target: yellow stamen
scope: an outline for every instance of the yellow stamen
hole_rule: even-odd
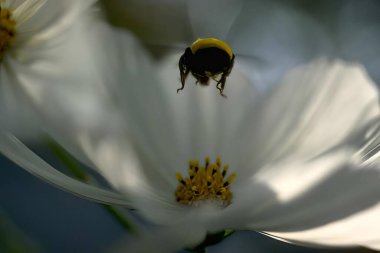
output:
[[[12,14],[11,10],[5,8],[1,8],[1,5],[0,7],[0,59],[2,58],[5,51],[10,44],[12,40],[16,33],[16,21],[12,18]]]
[[[189,161],[189,167],[188,174],[189,176],[184,179],[180,173],[176,173],[176,177],[179,183],[175,195],[178,202],[188,205],[196,205],[203,201],[212,201],[224,207],[231,204],[232,197],[232,193],[230,190],[230,185],[236,177],[235,173],[231,174],[226,180],[226,176],[228,169],[228,165],[223,166],[221,171],[221,161],[220,157],[217,158],[215,163],[210,163],[210,157],[205,157],[205,167],[200,167],[198,160],[193,160]]]

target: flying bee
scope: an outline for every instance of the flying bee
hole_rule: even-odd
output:
[[[180,58],[179,63],[180,77],[182,86],[177,91],[177,93],[184,88],[186,79],[190,71],[196,80],[196,84],[200,83],[202,85],[208,86],[210,78],[217,82],[216,87],[222,96],[226,97],[223,93],[225,85],[226,79],[233,68],[235,55],[233,54],[231,49],[226,42],[220,40],[215,38],[199,38],[190,47],[186,48],[185,52]],[[220,79],[216,81],[217,75],[221,75]]]

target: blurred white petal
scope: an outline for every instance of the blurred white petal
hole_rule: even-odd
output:
[[[27,22],[24,26],[19,28],[23,32],[33,34],[33,36],[30,36],[23,45],[25,47],[41,46],[41,44],[48,44],[60,37],[68,29],[77,26],[81,19],[85,18],[90,15],[94,15],[94,10],[91,10],[96,0],[84,0],[80,1],[70,0],[65,1],[53,0],[46,0],[46,3],[42,6],[37,15],[34,15],[32,19]]]
[[[380,124],[376,124],[373,128],[368,131],[366,142],[364,146],[360,151],[359,149],[359,157],[363,160],[365,164],[369,164],[378,163],[380,162]]]
[[[303,162],[286,163],[279,165],[278,174],[264,172],[251,180],[265,181],[274,194],[275,200],[273,204],[257,210],[253,209],[255,214],[252,218],[252,222],[249,226],[260,230],[277,232],[297,231],[301,231],[320,226],[346,218],[359,212],[369,210],[379,203],[379,167],[377,166],[362,166],[354,161],[350,160],[349,152],[339,152],[317,158]],[[375,231],[366,231],[362,230],[360,234],[373,234]],[[347,243],[351,239],[345,238]],[[351,238],[353,244],[357,243]]]
[[[46,104],[42,105],[38,108],[31,106],[30,102],[34,103],[42,99],[36,86],[32,92],[30,88],[35,82],[42,86],[50,84],[50,86],[62,82],[69,83],[76,78],[78,83],[84,80],[78,74],[85,74],[86,65],[81,69],[77,68],[81,65],[73,65],[74,59],[66,65],[68,57],[77,59],[78,53],[74,56],[66,54],[65,50],[78,44],[78,39],[75,39],[75,29],[83,32],[83,24],[90,15],[88,10],[94,2],[93,0],[77,1],[33,0],[25,1],[6,1],[1,3],[2,8],[11,8],[12,16],[16,23],[16,34],[11,43],[5,50],[4,55],[0,63],[1,73],[1,79],[0,86],[4,113],[2,125],[6,122],[4,128],[24,137],[38,134],[32,130],[33,126],[46,127],[42,123],[37,124],[38,117],[35,117],[35,111],[50,108]],[[48,30],[56,33],[49,32],[52,36],[44,36]],[[75,21],[77,27],[71,28]],[[17,129],[12,129],[14,125],[18,125]],[[62,75],[58,74],[64,72],[65,67],[67,71]],[[26,121],[32,124],[21,124]],[[66,57],[66,63],[64,57],[61,58],[62,54]],[[70,72],[73,68],[77,72]],[[16,112],[12,117],[11,112]]]
[[[28,0],[30,1],[25,1],[16,8],[13,12],[13,16],[17,21],[17,26],[19,26],[30,19],[33,15],[35,15],[38,10],[45,4],[47,0]]]
[[[300,67],[289,73],[281,84],[270,93],[262,106],[261,115],[256,119],[252,119],[254,127],[250,133],[257,144],[261,143],[260,149],[256,149],[250,160],[252,164],[262,163],[295,157],[310,156],[322,153],[344,142],[349,143],[354,136],[376,122],[379,117],[378,94],[375,86],[364,70],[360,65],[350,64],[338,60],[332,62],[322,59]],[[355,140],[356,145],[363,145],[365,137],[363,132],[360,140]]]
[[[38,123],[33,115],[32,111],[29,107],[29,104],[24,99],[20,98],[19,93],[12,88],[12,83],[14,83],[14,76],[4,69],[6,68],[0,68],[0,129],[2,130],[11,131],[18,136],[27,141],[34,141],[38,139],[41,135],[41,131]],[[26,132],[25,126],[27,126],[27,130]]]
[[[124,195],[86,184],[71,178],[61,173],[49,165],[19,141],[17,138],[10,134],[5,132],[0,132],[0,152],[24,169],[38,177],[60,188],[73,194],[92,201],[108,204],[113,204],[129,206],[130,202],[126,199]]]
[[[378,217],[380,214],[380,205],[377,204],[371,208],[358,212],[354,213],[348,217],[325,225],[309,229],[292,232],[269,232],[272,234],[286,239],[292,242],[305,244],[308,243],[311,245],[316,244],[321,244],[333,246],[350,246],[360,245],[375,249],[376,250],[380,250],[380,245],[378,237]],[[356,205],[361,205],[365,202],[371,200],[366,200],[367,195],[363,195],[360,200],[353,203]],[[346,212],[346,209],[340,209],[333,205],[333,212],[339,212],[339,210]],[[320,218],[315,211],[314,216],[309,218],[314,218],[318,221]],[[368,183],[360,180],[364,178],[358,178],[364,187]],[[378,179],[378,169],[377,172],[376,179]],[[327,208],[324,212],[330,212]],[[359,181],[353,180],[356,184]],[[377,190],[379,189],[372,189],[372,191]]]
[[[115,32],[100,20],[96,13],[91,13],[90,7],[95,1],[58,1],[52,0],[36,6],[34,13],[28,7],[33,1],[23,2],[16,11],[16,17],[24,18],[25,23],[21,23],[16,37],[18,41],[5,52],[5,57],[1,63],[2,79],[1,85],[5,98],[10,99],[10,95],[16,98],[16,104],[32,108],[34,119],[40,120],[39,127],[43,128],[72,152],[78,151],[77,143],[71,139],[77,137],[67,134],[85,127],[93,129],[99,132],[105,125],[111,129],[120,127],[114,113],[109,91],[104,88],[106,76],[103,72],[109,70],[102,68],[110,62],[102,59],[106,54],[96,55],[99,50],[103,51],[106,46],[105,42],[111,42]],[[7,156],[26,169],[53,184],[64,189],[87,198],[107,203],[127,204],[124,196],[92,187],[72,179],[50,167],[19,142],[15,142],[13,146],[2,145],[2,153]],[[89,163],[85,156],[78,152],[77,157],[83,161]],[[102,42],[96,44],[92,41],[100,38]],[[30,130],[29,123],[24,131]],[[13,141],[5,138],[4,143]],[[14,131],[7,125],[6,130]],[[104,120],[104,124],[100,124],[100,119]]]

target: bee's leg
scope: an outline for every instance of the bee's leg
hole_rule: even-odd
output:
[[[226,98],[227,96],[223,94],[223,92],[225,85],[226,79],[226,75],[223,74],[219,81],[217,83],[216,87],[219,91],[221,96],[225,97]]]
[[[188,71],[184,71],[183,73],[182,71],[180,72],[181,76],[181,87],[177,89],[177,93],[181,90],[183,90],[185,85],[185,81],[188,74]]]
[[[185,85],[185,81],[188,75],[190,70],[188,66],[188,58],[189,51],[187,48],[185,52],[180,58],[179,62],[180,78],[181,82],[181,86],[178,90],[177,88],[177,93],[181,90],[183,90]]]
[[[180,71],[181,87],[177,89],[177,93],[181,90],[183,90],[185,85],[185,81],[189,72],[189,70],[186,66],[186,65],[183,64],[183,55],[180,59],[179,66]]]
[[[234,64],[234,60],[235,56],[234,54],[233,56],[230,63],[229,67],[223,72],[221,77],[219,81],[217,82],[217,86],[216,86],[220,93],[220,95],[226,98],[227,96],[223,94],[223,92],[225,85],[226,79],[229,75],[230,74]]]

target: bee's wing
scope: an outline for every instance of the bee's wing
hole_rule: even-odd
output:
[[[271,69],[270,63],[264,59],[258,56],[241,54],[237,53],[236,52],[235,57],[234,69],[232,71],[232,75],[235,69],[237,69],[247,76],[248,79],[259,89],[265,89],[270,86],[274,85],[274,81],[270,80],[271,76],[267,74],[269,69]]]
[[[184,45],[186,44],[181,44],[177,43],[179,44],[164,45],[154,44],[144,44],[147,49],[155,59],[160,59],[164,56],[169,54],[167,53],[177,53],[179,54],[179,58],[185,51],[185,50],[188,46]]]

